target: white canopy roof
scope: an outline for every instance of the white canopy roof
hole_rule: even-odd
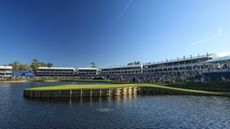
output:
[[[40,67],[37,69],[56,69],[63,70],[67,70],[72,69],[70,70],[75,70],[75,68],[69,67]]]
[[[219,62],[223,62],[230,61],[230,55],[227,56],[219,57],[206,61],[206,63],[212,63]]]
[[[76,68],[79,70],[97,70],[97,68],[93,68],[90,67],[86,68]]]
[[[0,69],[12,69],[12,66],[0,66]]]

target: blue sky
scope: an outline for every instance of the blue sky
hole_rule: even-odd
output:
[[[30,63],[33,58],[36,58],[46,62],[51,62],[58,66],[64,66],[87,67],[93,60],[99,66],[124,65],[132,61],[150,62],[176,58],[186,56],[210,53],[216,53],[230,51],[230,14],[230,0],[31,0],[0,0],[0,64],[7,64],[15,60],[25,63]]]

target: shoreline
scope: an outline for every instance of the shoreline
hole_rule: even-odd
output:
[[[113,81],[111,80],[89,80],[73,79],[28,79],[26,80],[0,80],[0,84],[3,83],[19,83],[34,82],[93,82],[98,83],[96,82],[100,83],[98,82],[105,83],[113,83]]]
[[[27,80],[16,80],[14,81],[0,81],[0,85],[2,82],[2,84],[7,83],[22,83],[31,82]]]

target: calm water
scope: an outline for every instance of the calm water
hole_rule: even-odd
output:
[[[27,87],[54,84],[56,83],[22,83],[20,84],[0,84],[0,128],[3,129],[13,128],[20,129],[34,129],[53,128],[57,129],[74,128],[133,128],[170,128],[175,129],[179,128],[186,129],[200,128],[221,129],[230,129],[230,98],[220,97],[210,97],[188,96],[132,96],[124,98],[117,98],[117,99],[89,101],[85,100],[32,100],[23,98],[23,89]]]

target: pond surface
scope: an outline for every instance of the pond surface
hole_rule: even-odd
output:
[[[175,129],[179,128],[184,129],[198,129],[202,128],[219,129],[226,129],[230,128],[230,98],[224,97],[190,96],[131,96],[123,98],[119,98],[100,100],[41,100],[25,99],[23,96],[23,92],[24,88],[36,86],[53,85],[58,83],[20,83],[16,84],[0,84],[0,129],[41,129],[45,128],[58,129],[94,128],[132,128],[170,128]]]

